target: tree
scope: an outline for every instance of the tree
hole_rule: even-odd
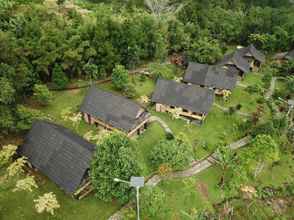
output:
[[[219,42],[216,40],[210,39],[206,37],[204,37],[193,43],[192,43],[191,47],[188,52],[188,54],[191,59],[200,63],[207,63],[212,64],[219,60],[220,59],[222,55],[222,51]]]
[[[6,146],[2,146],[2,150],[0,152],[0,168],[4,167],[5,166],[11,162],[12,161],[12,157],[16,154],[17,146],[13,145],[4,145]]]
[[[45,106],[49,104],[52,98],[52,94],[51,93],[47,87],[46,85],[36,84],[34,87],[33,92],[34,92],[33,96],[35,100],[39,102],[40,104],[45,105]]]
[[[193,158],[193,152],[191,144],[190,144],[183,136],[177,137],[173,140],[163,140],[154,146],[149,157],[150,162],[154,168],[159,169],[160,165],[165,164],[167,165],[174,170],[177,170],[182,169],[189,165],[192,162]]]
[[[217,162],[220,166],[222,170],[220,184],[222,187],[225,183],[225,177],[226,173],[230,167],[231,166],[234,164],[235,156],[232,150],[228,147],[223,144],[220,144],[217,149],[215,154],[215,158]]]
[[[6,78],[2,77],[0,77],[0,85],[1,89],[0,98],[0,104],[4,104],[6,105],[14,103],[15,99],[16,92],[14,88],[13,87],[12,83]]]
[[[58,89],[62,89],[66,87],[69,82],[69,81],[67,77],[62,69],[62,67],[60,65],[56,64],[53,69],[52,77],[52,81]]]
[[[47,212],[51,214],[52,215],[54,215],[54,211],[59,208],[60,208],[60,206],[57,199],[55,194],[51,192],[49,193],[45,193],[44,195],[40,196],[39,197],[39,198],[34,200],[35,204],[36,211],[39,213]]]
[[[114,182],[113,178],[119,178],[125,180],[129,180],[131,176],[137,176],[140,172],[140,168],[137,159],[136,151],[133,142],[129,140],[126,136],[120,133],[114,133],[106,136],[97,146],[93,161],[92,161],[90,173],[91,181],[96,192],[96,196],[100,199],[106,201],[110,201],[114,198],[118,199],[121,202],[125,202],[130,199],[132,190],[129,185],[124,183],[120,183]]]
[[[280,158],[280,152],[279,147],[275,141],[271,136],[263,134],[256,136],[253,141],[251,148],[250,148],[242,154],[242,158],[244,162],[245,162],[249,169],[249,171],[254,171],[253,174],[255,178],[262,170],[266,164],[271,164],[274,162],[278,161]]]
[[[115,88],[119,90],[125,90],[128,86],[129,83],[128,72],[125,68],[124,66],[120,65],[116,65],[114,69],[113,68],[112,78],[112,82]]]
[[[89,63],[88,63],[84,65],[83,69],[86,75],[86,79],[87,78],[91,80],[95,80],[100,79],[105,77],[105,74],[100,72],[99,73],[99,69],[97,65]]]

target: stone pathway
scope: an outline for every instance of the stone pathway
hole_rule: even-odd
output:
[[[216,153],[214,153],[209,156],[201,160],[193,162],[191,167],[187,169],[186,170],[173,172],[167,176],[163,177],[158,175],[155,175],[148,180],[144,185],[149,186],[153,187],[160,183],[163,180],[171,179],[176,178],[182,178],[189,177],[193,176],[210,167],[216,163]],[[252,139],[250,136],[247,136],[227,146],[233,150],[236,150],[245,146],[250,143]],[[107,220],[121,220],[122,213],[125,208],[129,207],[129,202]]]
[[[267,99],[267,100],[271,98],[274,92],[276,83],[277,77],[273,77],[271,81],[270,87],[266,94],[265,95],[265,99]]]
[[[172,131],[166,123],[165,121],[164,121],[160,118],[156,116],[151,116],[149,120],[149,122],[158,122],[160,125],[164,130],[166,134],[172,134],[173,136],[173,132]]]

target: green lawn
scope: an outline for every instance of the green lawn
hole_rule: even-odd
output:
[[[93,194],[82,200],[77,200],[73,199],[70,195],[67,195],[62,191],[53,183],[46,178],[42,176],[38,175],[38,179],[37,183],[40,187],[32,193],[24,192],[12,192],[14,185],[6,184],[4,188],[0,188],[0,219],[3,220],[49,220],[49,219],[56,220],[70,220],[74,219],[79,220],[91,220],[89,219],[105,220],[114,212],[120,207],[114,203],[107,203],[97,200]],[[48,192],[53,192],[55,193],[60,204],[61,208],[56,211],[54,216],[45,213],[39,214],[35,211],[34,204],[33,200],[37,198],[44,193]]]

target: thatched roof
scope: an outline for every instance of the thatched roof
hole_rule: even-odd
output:
[[[20,154],[27,157],[31,164],[47,176],[54,182],[68,193],[72,193],[78,189],[90,166],[90,163],[95,146],[69,130],[61,126],[45,121],[35,121],[31,129],[25,138],[24,144],[20,147]]]
[[[194,85],[189,85],[181,83],[176,82],[171,80],[163,80],[161,79],[157,81],[156,89],[153,94],[152,98],[152,102],[172,106],[179,107],[193,112],[207,114],[212,106],[214,99],[214,94],[213,90],[208,89],[199,87]]]

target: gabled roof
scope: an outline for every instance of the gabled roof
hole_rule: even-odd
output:
[[[181,83],[176,82],[171,80],[167,80],[159,79],[157,82],[156,88],[153,94],[152,98],[152,102],[158,103],[171,106],[180,107],[187,110],[198,113],[208,113],[213,103],[214,99],[214,94],[213,90],[208,89],[199,87],[194,85],[189,85]]]
[[[219,89],[225,89],[232,90],[235,86],[237,82],[237,80],[238,72],[233,68],[224,67],[220,66],[213,66],[191,62],[190,62],[183,80],[186,82],[198,85],[202,85],[204,86],[211,87]]]
[[[253,58],[261,63],[264,63],[265,61],[265,55],[255,48],[253,44],[251,44],[247,47],[245,47],[237,50],[236,52],[241,54],[240,55],[246,58],[247,57],[253,57]]]
[[[92,86],[89,90],[81,106],[80,111],[89,114],[93,117],[100,120],[109,125],[123,131],[128,132],[135,128],[138,124],[148,117],[149,115],[142,106],[136,103],[131,100],[121,96],[112,94],[112,93],[99,89],[94,86]]]
[[[244,73],[246,73],[250,72],[250,65],[246,59],[239,53],[237,52],[233,52],[235,53],[228,54],[224,56],[223,60],[222,60],[216,64],[219,65],[233,65],[237,67],[238,69]]]
[[[28,158],[31,164],[47,176],[54,182],[68,193],[71,193],[77,190],[90,166],[92,155],[95,149],[95,146],[69,130],[61,126],[45,121],[35,121],[31,129],[25,138],[24,144],[20,147],[20,154]]]
[[[285,58],[289,60],[294,60],[294,49],[290,51],[286,54]]]

